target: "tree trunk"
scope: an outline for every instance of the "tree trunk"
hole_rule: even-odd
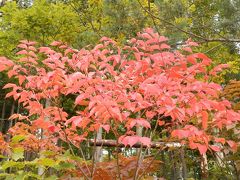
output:
[[[100,146],[96,147],[95,158],[96,162],[101,162],[102,160],[102,147],[98,147]],[[102,139],[102,128],[99,128],[99,129],[97,133],[96,141],[101,141]]]
[[[4,99],[4,103],[3,104],[1,117],[0,126],[0,132],[3,132],[4,122],[5,124],[4,120],[5,122],[5,118],[6,104],[6,99]]]
[[[11,108],[10,116],[14,114],[15,106],[15,102],[13,102]],[[12,127],[13,121],[14,120],[9,120],[9,122],[8,126],[6,130],[7,130]],[[6,141],[9,142],[10,138],[10,134],[7,134],[7,138]]]
[[[202,156],[201,167],[201,173],[202,179],[207,179],[208,177],[208,162],[206,153],[205,152]]]
[[[43,129],[39,129],[38,131],[39,135],[38,133],[40,139],[43,139],[47,137],[44,137],[44,130]],[[44,169],[42,166],[39,166],[38,169],[38,174],[39,176],[43,175],[45,170]],[[46,109],[48,107],[51,106],[51,102],[50,99],[46,99],[45,106]],[[49,121],[49,117],[47,115],[45,118],[45,121]],[[40,156],[42,156],[41,153]]]
[[[11,108],[11,112],[10,116],[14,114],[15,108],[15,103],[14,101]],[[13,123],[13,120],[9,120],[9,125],[8,129],[12,127]]]
[[[143,127],[141,126],[137,126],[136,129],[136,135],[142,137],[143,131]],[[136,154],[140,153],[141,149],[137,149],[136,153],[138,153]]]
[[[170,151],[169,153],[171,154],[169,154],[170,158],[169,159],[174,161],[169,163],[171,163],[171,180],[177,180],[177,175],[176,164],[174,155],[174,151]]]
[[[185,152],[184,147],[181,147],[180,152],[181,164],[182,168],[181,175],[183,179],[186,179],[187,177],[187,168],[185,158]]]
[[[166,166],[165,153],[164,151],[161,151],[161,161],[163,162],[161,167],[162,173],[163,178],[167,178],[167,171]]]

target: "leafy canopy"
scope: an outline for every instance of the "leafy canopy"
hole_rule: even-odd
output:
[[[1,30],[0,34],[1,42],[0,54],[10,57],[16,53],[16,47],[20,39],[26,39],[31,41],[38,40],[38,44],[39,43],[44,46],[56,39],[66,42],[70,44],[74,45],[77,34],[81,31],[81,29],[78,22],[79,22],[78,16],[70,7],[63,3],[50,3],[45,0],[36,0],[31,7],[27,8],[21,8],[17,6],[16,2],[9,2],[1,8],[3,15],[1,22],[0,21]]]

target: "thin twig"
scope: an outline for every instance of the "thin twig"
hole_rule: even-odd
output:
[[[94,144],[92,156],[92,165],[91,176],[93,179],[93,175],[95,170],[95,160],[96,146],[96,133],[94,139]]]
[[[213,50],[227,43],[228,42],[223,42],[215,46],[204,52],[205,54],[208,53]]]
[[[152,164],[162,150],[162,148],[160,148],[151,161],[148,165],[143,171],[138,178],[138,180],[140,180],[147,170]]]
[[[117,148],[116,157],[117,167],[118,177],[120,180],[121,180],[121,173],[120,168],[119,157],[119,153]],[[118,139],[118,137],[116,141],[117,145],[119,144]]]
[[[133,179],[136,180],[137,178],[137,176],[138,174],[140,161],[143,161],[141,160],[141,156],[142,146],[143,148],[142,143],[140,149],[141,150],[139,150],[137,158],[137,165],[135,170],[134,177]]]

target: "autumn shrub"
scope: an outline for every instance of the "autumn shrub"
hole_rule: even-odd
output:
[[[158,151],[163,151],[171,145],[166,143],[172,143],[172,148],[187,148],[197,152],[200,157],[205,157],[207,152],[219,153],[224,150],[236,152],[238,144],[231,139],[222,136],[222,131],[230,131],[239,125],[240,116],[239,112],[233,110],[230,102],[219,96],[222,89],[221,85],[211,82],[211,78],[228,65],[224,64],[211,68],[212,60],[202,53],[192,51],[198,44],[189,40],[179,49],[172,49],[167,43],[167,39],[148,28],[132,39],[123,47],[118,46],[116,42],[106,37],[101,38],[101,43],[92,48],[87,47],[79,50],[74,49],[61,42],[55,41],[50,46],[38,47],[36,42],[23,40],[18,46],[17,60],[10,60],[4,57],[0,57],[0,70],[6,72],[12,83],[5,84],[4,89],[10,89],[7,98],[13,97],[24,109],[24,113],[13,114],[9,120],[17,119],[17,123],[9,129],[8,133],[1,136],[0,140],[4,145],[0,149],[4,157],[2,168],[5,177],[17,172],[19,176],[31,176],[35,178],[48,177],[83,177],[87,179],[111,178],[136,179],[150,173],[154,174],[160,166],[161,162],[157,160]],[[81,147],[89,147],[88,141],[92,139],[98,142],[97,135],[101,129],[104,138],[115,140],[115,147],[123,146],[122,151],[126,151],[130,147],[139,146],[135,157],[129,157],[123,153],[117,151],[110,162],[99,162],[95,157],[97,146],[87,153]],[[159,141],[163,142],[158,146],[153,146]],[[42,167],[45,172],[38,173]]]

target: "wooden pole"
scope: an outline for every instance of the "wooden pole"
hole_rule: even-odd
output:
[[[104,139],[100,140],[96,140],[96,142],[94,142],[94,139],[89,139],[91,140],[88,140],[90,146],[95,146],[93,145],[107,147],[125,147],[123,144],[118,144],[118,146],[117,145],[117,144],[116,140],[108,140]],[[148,147],[150,148],[154,148],[156,149],[164,146],[167,147],[176,147],[178,148],[183,146],[180,143],[176,142],[152,142],[150,146]],[[141,143],[137,143],[132,146],[134,148],[139,148],[141,147]],[[142,145],[142,148],[149,148],[145,145]]]

